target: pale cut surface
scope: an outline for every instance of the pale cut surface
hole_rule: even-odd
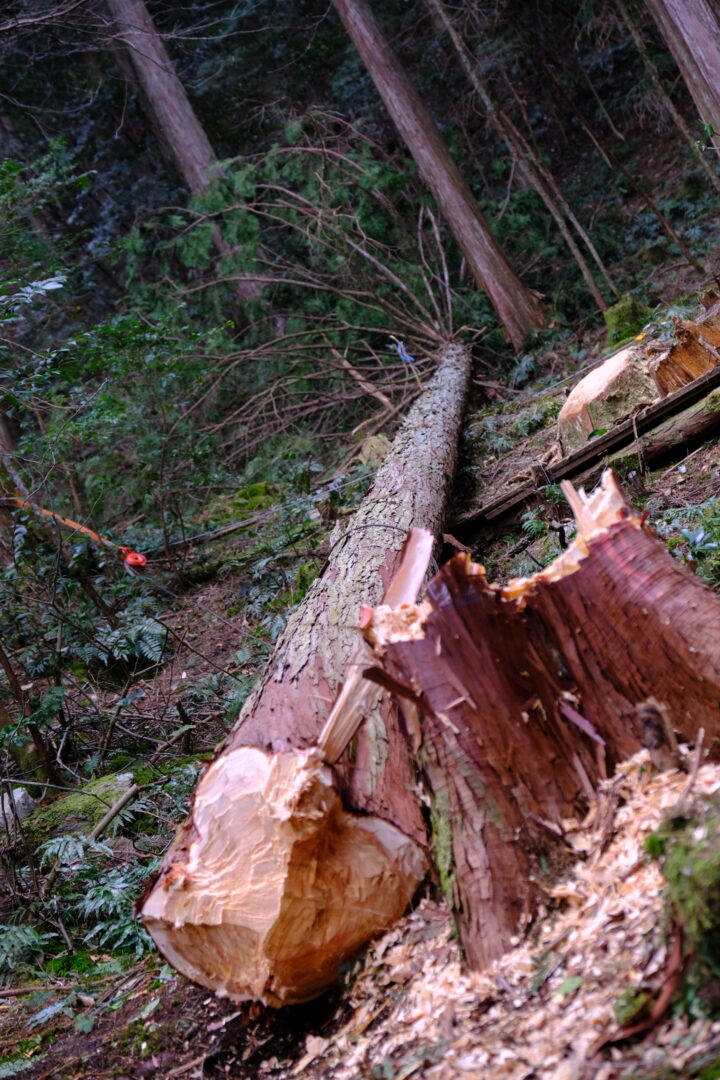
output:
[[[624,418],[637,408],[654,402],[661,396],[650,373],[644,349],[631,343],[591,371],[574,386],[558,415],[559,434],[564,451],[568,453],[584,446],[592,432],[599,429],[609,429],[617,421]]]
[[[336,979],[339,967],[366,942],[388,928],[404,913],[426,869],[421,849],[395,827],[377,818],[356,816],[345,812],[320,749],[272,755],[258,748],[243,747],[220,756],[210,767],[196,792],[190,832],[177,859],[166,866],[143,906],[144,923],[163,955],[183,974],[233,1000],[258,1000],[274,1006],[302,1002],[318,995]]]

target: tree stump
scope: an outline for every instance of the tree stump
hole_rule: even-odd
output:
[[[702,725],[710,749],[717,752],[720,735],[720,598],[672,556],[625,500],[611,474],[605,474],[602,487],[589,498],[567,486],[579,530],[573,545],[545,570],[502,587],[488,584],[483,570],[466,555],[457,555],[430,581],[423,605],[376,609],[364,632],[375,649],[383,678],[422,713],[424,769],[431,797],[439,873],[458,917],[467,958],[478,969],[503,953],[541,901],[539,861],[558,850],[564,817],[581,815],[595,796],[596,785],[616,763],[643,746],[642,704],[651,697],[664,706],[673,726],[691,741]]]

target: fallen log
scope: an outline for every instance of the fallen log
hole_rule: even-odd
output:
[[[640,436],[626,449],[606,457],[602,463],[598,462],[575,478],[575,482],[586,486],[595,484],[604,468],[612,468],[623,479],[634,472],[642,474],[669,461],[678,459],[720,434],[720,390],[715,390],[702,400],[664,421],[644,435]]]
[[[327,565],[289,621],[262,682],[248,700],[236,726],[197,787],[187,823],[166,856],[160,875],[141,908],[146,925],[163,953],[182,972],[220,993],[277,1004],[306,1000],[333,981],[340,963],[401,914],[418,882],[418,845],[426,836],[415,763],[398,711],[391,698],[360,678],[371,659],[356,629],[361,602],[415,600],[430,556],[431,542],[417,574],[406,563],[398,581],[401,552],[409,529],[419,524],[433,536],[439,532],[452,479],[470,369],[469,351],[461,345],[447,345],[440,353],[438,371],[403,423],[368,495],[340,535],[333,536]],[[354,818],[342,808],[340,793],[347,808],[372,812],[374,818]],[[353,738],[353,757],[344,750]]]
[[[720,363],[699,378],[612,428],[605,434],[593,439],[583,447],[551,465],[533,465],[534,479],[519,484],[490,499],[472,513],[450,523],[450,531],[461,541],[469,543],[480,528],[497,523],[526,508],[542,497],[542,487],[565,479],[585,477],[592,467],[602,462],[608,463],[610,455],[636,442],[639,437],[655,430],[669,418],[679,415],[699,400],[708,397],[711,391],[720,387]]]
[[[400,564],[400,555],[408,530],[419,526],[439,534],[455,467],[458,439],[469,379],[470,357],[464,345],[447,345],[440,351],[438,372],[402,424],[366,498],[341,532],[331,537],[331,552],[327,565],[289,621],[277,645],[266,674],[248,701],[227,743],[227,749],[250,744],[275,750],[314,745],[341,684],[356,646],[359,603],[377,604]],[[405,745],[397,713],[386,697],[384,703],[371,707],[354,746],[354,760],[339,763],[339,771],[347,783],[347,806],[380,814],[417,838],[425,837],[425,829],[414,794],[415,770]]]
[[[653,341],[647,344],[646,350],[649,360],[649,370],[661,395],[666,396],[693,381],[717,365],[720,360],[718,349],[720,342],[720,331],[709,322],[701,320],[698,324],[677,319],[673,319],[675,340],[667,346]]]
[[[273,754],[259,748],[241,747],[220,756],[207,771],[193,801],[192,828],[185,833],[186,850],[174,854],[142,906],[144,924],[167,960],[186,976],[234,1000],[256,1000],[275,1006],[304,1002],[322,993],[337,977],[341,965],[362,946],[392,925],[404,912],[427,868],[421,848],[394,826],[376,816],[353,815],[345,811],[321,748]]]
[[[194,793],[190,817],[141,907],[145,925],[162,953],[183,974],[233,1000],[258,1000],[274,1006],[304,1002],[318,995],[336,979],[342,962],[402,916],[428,867],[421,846],[379,816],[351,814],[344,809],[328,759],[340,755],[357,728],[372,697],[373,684],[362,678],[367,649],[360,639],[353,657],[354,664],[316,743],[309,749],[273,753],[257,747],[226,747],[211,764]],[[405,605],[417,598],[432,550],[433,536],[425,530],[412,530],[401,565],[384,598],[391,604]]]
[[[590,498],[566,485],[579,532],[572,545],[552,565],[530,578],[492,586],[467,554],[457,555],[429,582],[424,603],[394,609],[378,608],[367,621],[365,633],[375,651],[380,671],[368,673],[414,704],[422,714],[424,774],[430,793],[439,873],[457,915],[467,958],[478,969],[502,954],[542,902],[543,859],[551,861],[562,845],[563,819],[581,815],[595,796],[597,784],[619,761],[643,746],[643,702],[652,697],[666,710],[672,726],[691,741],[702,726],[712,753],[720,747],[720,598],[672,556],[625,499],[610,472]]]

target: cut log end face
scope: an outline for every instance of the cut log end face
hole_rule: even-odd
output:
[[[659,393],[647,368],[647,359],[643,350],[636,345],[630,345],[613,355],[578,382],[573,388],[558,415],[560,440],[566,452],[582,447],[595,430],[608,428],[637,408],[657,400]]]
[[[273,755],[249,746],[220,756],[207,772],[196,793],[193,811],[195,838],[175,862],[171,856],[141,910],[145,924],[161,952],[183,974],[233,1000],[257,1000],[276,1006],[311,1000],[333,983],[341,964],[403,914],[426,870],[424,857],[418,846],[393,826],[377,818],[355,816],[345,811],[319,750]]]

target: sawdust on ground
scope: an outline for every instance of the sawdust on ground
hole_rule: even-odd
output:
[[[677,771],[652,776],[646,750],[622,765],[585,823],[565,823],[567,838],[582,855],[571,878],[555,886],[548,902],[561,905],[561,913],[546,917],[531,935],[483,974],[468,973],[462,964],[451,921],[442,907],[427,901],[379,941],[366,956],[348,993],[353,1013],[338,1032],[324,1037],[308,1035],[305,1055],[293,1065],[270,1058],[256,1065],[257,1074],[285,1080],[296,1076],[332,1080],[355,1080],[359,1077],[425,1078],[431,1080],[481,1077],[485,1080],[586,1080],[613,1080],[662,1066],[682,1077],[690,1064],[720,1042],[720,1023],[677,1016],[666,1020],[640,1040],[612,1043],[619,1030],[613,1007],[624,989],[641,986],[658,996],[668,980],[670,944],[663,916],[661,873],[643,853],[643,841],[682,796],[688,776]],[[693,798],[711,797],[720,791],[720,765],[704,765],[693,784]],[[621,804],[610,820],[608,813],[618,796]]]

